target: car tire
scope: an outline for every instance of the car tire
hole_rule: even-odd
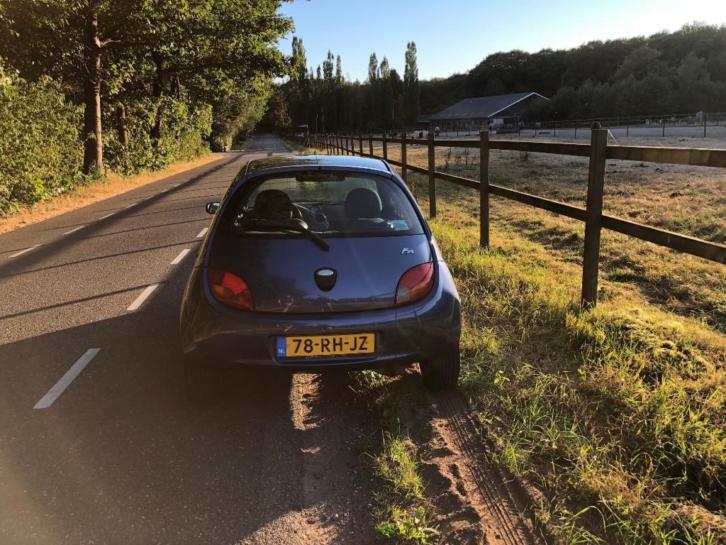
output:
[[[438,356],[420,364],[422,378],[424,386],[431,391],[439,391],[457,388],[460,370],[460,354],[458,349],[448,353],[448,355]]]
[[[187,396],[190,402],[199,407],[210,406],[218,394],[220,380],[217,370],[201,363],[197,360],[187,356],[184,363],[185,379],[185,387]]]

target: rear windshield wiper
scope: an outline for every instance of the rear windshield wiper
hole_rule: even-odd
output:
[[[329,250],[329,244],[321,237],[310,229],[308,225],[304,220],[294,219],[287,221],[278,221],[258,219],[247,219],[240,223],[239,228],[242,231],[291,231],[301,233],[325,251]]]

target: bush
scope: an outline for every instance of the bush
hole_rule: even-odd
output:
[[[155,145],[150,135],[152,126],[155,122],[156,109],[150,99],[138,101],[127,107],[127,126],[129,141],[128,146],[124,147],[119,140],[112,108],[107,108],[105,148],[107,166],[115,172],[125,175],[131,175],[144,170],[158,170],[179,159],[191,159],[209,150],[209,146],[205,140],[211,132],[212,112],[210,106],[205,104],[193,108],[182,100],[169,97],[163,97],[159,106],[161,110],[161,137]]]
[[[20,205],[30,205],[67,191],[85,180],[81,172],[82,160],[82,149],[79,129],[82,125],[82,115],[79,108],[69,103],[57,85],[49,79],[42,79],[36,82],[27,82],[14,73],[6,73],[0,60],[0,216],[9,214]]]

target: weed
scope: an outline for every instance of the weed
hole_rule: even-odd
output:
[[[376,527],[380,534],[387,538],[394,540],[398,542],[426,545],[430,543],[432,539],[438,535],[436,529],[431,527],[427,517],[426,511],[421,505],[413,508],[403,508],[394,504],[390,509],[386,519],[378,523]]]

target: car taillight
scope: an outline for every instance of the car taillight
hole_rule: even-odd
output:
[[[404,273],[399,281],[396,293],[395,305],[400,306],[412,303],[421,299],[429,293],[433,285],[434,277],[434,270],[433,263],[428,262],[415,266]]]
[[[244,281],[233,273],[210,268],[208,271],[209,288],[216,299],[223,304],[244,310],[253,310],[253,303],[250,289]]]

